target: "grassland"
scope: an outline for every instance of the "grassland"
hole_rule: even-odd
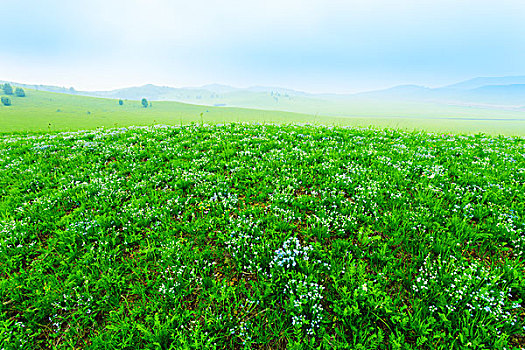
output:
[[[9,107],[0,107],[0,132],[49,131],[73,131],[81,129],[94,129],[100,127],[110,127],[139,125],[168,124],[188,124],[192,122],[204,122],[212,123],[267,120],[275,120],[295,122],[301,121],[308,116],[291,113],[280,113],[267,111],[236,108],[223,108],[199,106],[174,102],[152,102],[152,107],[144,108],[139,101],[125,101],[122,106],[118,105],[118,100],[88,97],[38,91],[28,90],[24,98],[12,97],[13,105]]]
[[[466,136],[352,128],[229,124],[222,126],[151,126],[61,133],[6,135],[0,137],[0,348],[217,349],[517,349],[525,347],[524,329],[525,269],[525,138],[515,137]],[[151,113],[129,106],[130,113]],[[151,111],[162,106],[155,102]]]
[[[282,102],[278,107],[284,110],[296,110],[298,102],[301,106],[301,113],[241,108],[219,107],[211,107],[172,102],[153,102],[152,108],[143,108],[139,101],[125,101],[123,106],[119,106],[116,100],[46,92],[27,89],[25,98],[12,97],[13,105],[8,107],[0,106],[0,132],[51,131],[73,131],[83,129],[95,129],[99,127],[120,127],[124,126],[164,124],[175,125],[206,122],[211,124],[237,122],[296,123],[306,123],[343,126],[374,126],[380,128],[398,128],[408,130],[423,130],[435,132],[483,133],[495,135],[525,135],[525,112],[459,107],[447,108],[441,106],[400,103],[377,104],[377,102],[363,101],[341,105],[317,101],[293,102]],[[323,106],[323,113],[317,114],[319,106]],[[346,113],[340,113],[344,109]]]

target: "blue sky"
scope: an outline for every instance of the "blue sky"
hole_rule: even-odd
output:
[[[278,86],[314,92],[352,92],[410,83],[432,86],[438,86],[478,76],[525,75],[525,2],[521,0],[395,0],[267,0],[263,1],[237,0],[212,1],[208,0],[92,0],[86,1],[27,0],[23,1],[2,1],[0,52],[1,80],[64,86],[87,90],[108,89],[149,83],[179,87],[218,83],[242,87],[255,85]]]

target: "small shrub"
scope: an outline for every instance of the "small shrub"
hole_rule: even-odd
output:
[[[2,88],[3,88],[5,94],[8,95],[13,95],[13,91],[12,87],[9,83],[5,83]]]
[[[10,106],[11,105],[11,101],[10,98],[6,97],[1,97],[1,103],[6,106]]]
[[[26,95],[25,96],[25,91],[21,88],[17,87],[15,91],[15,95],[18,97],[25,97]]]

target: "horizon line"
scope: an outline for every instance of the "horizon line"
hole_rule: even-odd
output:
[[[18,82],[7,80],[0,80],[1,83],[7,83],[15,85],[22,85],[38,87],[50,87],[68,90],[73,89],[72,91],[79,93],[90,93],[111,92],[120,90],[150,86],[175,89],[204,89],[215,86],[239,90],[262,89],[277,89],[288,90],[299,93],[314,95],[353,95],[363,93],[381,91],[387,90],[399,87],[405,87],[409,86],[418,87],[429,89],[434,89],[450,87],[478,79],[482,79],[525,78],[525,75],[496,75],[494,76],[477,76],[450,84],[430,86],[414,83],[410,83],[390,85],[374,89],[357,90],[353,92],[345,92],[311,91],[287,87],[282,86],[260,85],[237,86],[214,82],[201,85],[185,86],[172,86],[164,84],[147,83],[138,85],[129,85],[111,89],[77,90],[74,86],[54,85],[47,83],[36,83]],[[516,85],[511,83],[505,85]]]

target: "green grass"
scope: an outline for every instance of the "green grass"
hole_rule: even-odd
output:
[[[3,135],[0,139],[0,348],[221,349],[517,349],[524,348],[525,250],[525,138],[433,134],[371,129],[230,124],[222,126],[153,126],[61,133]]]
[[[14,104],[9,107],[0,107],[0,132],[47,131],[61,131],[87,129],[94,129],[100,127],[164,124],[185,124],[204,121],[213,123],[266,120],[298,122],[308,117],[300,114],[275,112],[234,108],[226,108],[208,107],[172,102],[152,102],[152,107],[143,108],[140,101],[125,101],[123,106],[119,106],[118,100],[106,99],[30,90],[26,90],[26,98],[12,98]]]
[[[501,134],[508,135],[525,135],[525,113],[519,112],[436,106],[427,104],[421,105],[388,102],[383,105],[376,102],[359,101],[351,104],[339,105],[318,101],[291,102],[301,105],[300,113],[255,109],[200,106],[174,102],[153,102],[152,108],[142,108],[140,101],[126,101],[122,107],[118,105],[117,100],[96,98],[38,91],[26,89],[27,96],[23,98],[12,97],[12,107],[0,106],[0,132],[51,131],[70,131],[103,127],[164,124],[175,125],[206,122],[211,124],[235,122],[300,123],[347,126],[371,126],[440,132]],[[297,110],[297,105],[288,105],[284,102],[278,107],[285,110]],[[318,115],[319,107],[323,111],[322,115]]]

